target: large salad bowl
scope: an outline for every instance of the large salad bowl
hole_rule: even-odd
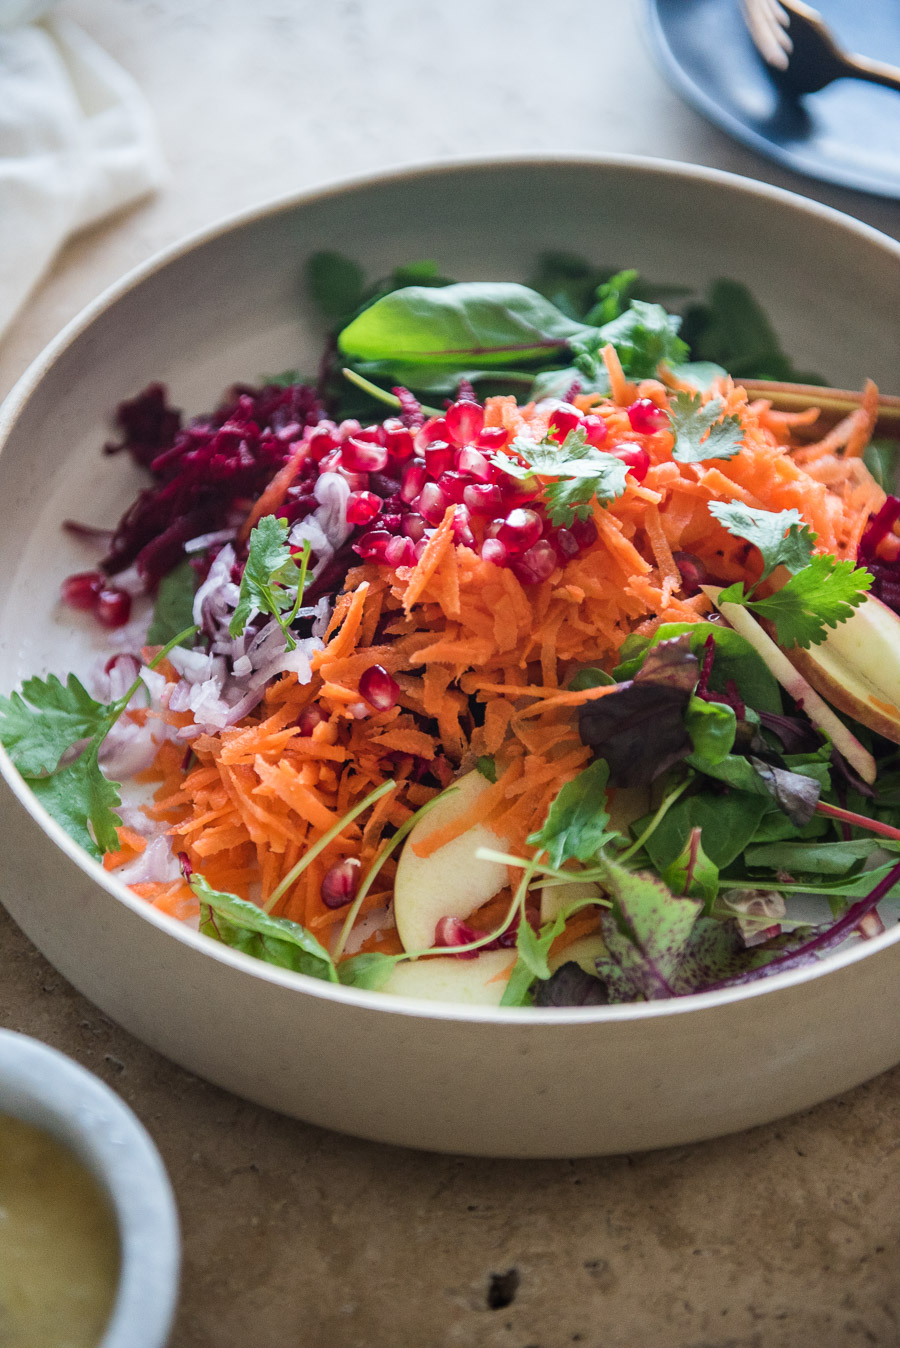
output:
[[[567,250],[698,290],[719,276],[750,284],[795,360],[849,389],[870,376],[894,393],[900,305],[900,245],[856,221],[782,191],[706,169],[648,160],[544,157],[450,164],[362,179],[281,200],[210,229],[135,270],[91,305],[37,358],[0,411],[0,569],[0,690],[8,692],[31,674],[85,669],[101,648],[99,638],[58,606],[60,580],[90,563],[84,544],[60,528],[67,516],[112,524],[140,484],[123,457],[102,459],[109,409],[153,380],[166,382],[176,405],[199,412],[228,384],[287,367],[314,369],[324,333],[299,284],[305,257],[321,248],[339,249],[377,276],[401,262],[428,257],[459,279],[523,279],[540,250]],[[4,753],[0,757],[0,900],[48,959],[107,1014],[163,1054],[223,1087],[284,1113],[356,1135],[414,1147],[495,1156],[579,1156],[680,1144],[752,1126],[810,1106],[900,1061],[900,925],[831,954],[818,963],[737,987],[655,1002],[550,1010],[459,1006],[337,986],[256,961],[151,908],[82,851],[34,799]]]

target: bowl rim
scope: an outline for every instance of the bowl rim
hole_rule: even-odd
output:
[[[99,1348],[165,1348],[176,1308],[179,1284],[180,1240],[178,1214],[167,1172],[149,1133],[121,1098],[89,1070],[55,1048],[22,1033],[0,1027],[0,1113],[16,1118],[50,1135],[74,1155],[105,1192],[115,1215],[121,1259],[115,1299]]]
[[[900,262],[900,241],[837,209],[786,189],[724,170],[662,158],[624,153],[546,152],[454,156],[327,180],[302,190],[281,194],[220,218],[172,242],[126,272],[79,311],[28,365],[0,406],[0,454],[18,418],[53,364],[97,319],[148,278],[197,249],[268,218],[315,203],[389,185],[493,169],[582,169],[587,171],[624,170],[651,176],[693,180],[778,204],[803,217],[813,217],[879,248]],[[209,939],[182,922],[149,906],[70,838],[33,795],[0,744],[0,774],[19,802],[61,851],[92,881],[133,913],[193,949],[240,972],[286,989],[357,1008],[411,1018],[503,1026],[564,1026],[611,1023],[702,1012],[757,996],[784,992],[875,955],[900,942],[900,923],[877,936],[828,954],[816,963],[724,989],[644,1002],[585,1008],[547,1008],[489,1007],[402,997],[332,983],[272,965]]]

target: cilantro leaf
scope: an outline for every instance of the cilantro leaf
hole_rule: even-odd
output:
[[[628,309],[588,335],[570,337],[569,345],[574,354],[577,367],[589,376],[600,361],[599,353],[605,345],[611,344],[615,347],[624,371],[632,379],[652,378],[661,362],[680,363],[688,358],[688,348],[678,335],[682,319],[677,315],[669,314],[661,305],[633,299]]]
[[[201,904],[200,931],[213,939],[268,963],[326,981],[337,982],[338,977],[330,954],[305,927],[286,918],[272,917],[259,907],[232,894],[213,889],[201,874],[194,873],[188,883]]]
[[[51,816],[94,858],[99,859],[105,851],[115,850],[119,845],[116,829],[122,820],[113,811],[121,804],[117,784],[107,779],[100,770],[96,746],[92,745],[72,763],[48,776],[29,778],[28,782],[34,794]]]
[[[799,510],[792,508],[777,513],[746,506],[738,502],[711,502],[708,510],[733,536],[742,538],[755,545],[763,556],[763,571],[757,584],[766,579],[778,565],[783,565],[794,575],[809,565],[817,537],[803,520]]]
[[[712,459],[729,459],[735,456],[742,446],[743,429],[739,417],[732,415],[722,418],[724,403],[720,397],[714,397],[704,404],[700,393],[679,392],[671,402],[670,419],[675,439],[673,458],[679,462],[696,463]]]
[[[851,560],[839,561],[829,555],[813,556],[807,567],[793,575],[786,585],[763,600],[744,601],[748,608],[775,624],[777,642],[783,647],[799,646],[804,648],[821,643],[827,636],[827,628],[834,628],[852,616],[853,609],[860,604],[873,582],[873,576],[864,568],[857,568]]]
[[[35,677],[24,682],[21,693],[13,692],[9,698],[0,696],[0,740],[21,774],[32,775],[53,771],[66,751],[79,741],[106,731],[110,708],[94,700],[74,674],[70,674],[65,685],[52,673],[46,680]]]
[[[247,559],[241,581],[238,602],[229,626],[229,632],[232,637],[240,636],[255,613],[266,613],[274,617],[282,628],[290,650],[297,646],[288,629],[300,606],[310,548],[307,539],[299,567],[294,560],[288,541],[289,527],[286,521],[270,515],[263,517],[251,532]]]
[[[609,815],[606,809],[606,792],[609,773],[608,763],[600,758],[562,787],[551,804],[542,829],[528,836],[528,845],[548,851],[551,867],[560,868],[566,860],[575,859],[585,863],[592,860],[600,849],[616,833],[608,831]]]
[[[561,444],[549,436],[538,442],[517,438],[512,446],[526,464],[521,463],[502,453],[494,456],[494,463],[519,481],[534,474],[558,479],[544,487],[544,497],[552,523],[556,526],[570,526],[574,516],[582,520],[589,517],[595,499],[605,504],[621,495],[626,487],[627,465],[614,455],[598,450],[587,443],[585,432],[579,427],[568,434]]]

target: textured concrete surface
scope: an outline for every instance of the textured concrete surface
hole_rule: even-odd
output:
[[[108,1021],[58,975],[0,912],[0,1023],[39,1036],[95,1071],[129,1102],[159,1143],[178,1196],[185,1234],[185,1286],[172,1348],[709,1348],[829,1348],[899,1344],[900,1070],[801,1116],[733,1138],[650,1155],[575,1162],[492,1162],[401,1152],[327,1133],[275,1116],[217,1090],[164,1061]],[[710,164],[791,186],[900,235],[900,207],[798,179],[733,144],[680,103],[656,73],[641,36],[639,0],[560,0],[551,7],[528,0],[337,0],[328,6],[306,0],[65,0],[62,6],[139,78],[158,116],[172,177],[158,197],[70,243],[0,347],[1,394],[62,324],[123,271],[182,234],[273,195],[351,173],[437,157],[518,150],[630,150]]]

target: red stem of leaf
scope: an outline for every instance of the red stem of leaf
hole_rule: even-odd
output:
[[[884,823],[820,801],[815,807],[816,812],[837,820],[892,839],[900,841],[900,830]]]

